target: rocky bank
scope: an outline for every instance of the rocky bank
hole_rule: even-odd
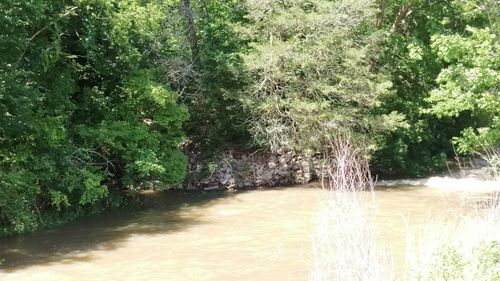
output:
[[[230,151],[209,160],[203,159],[198,155],[188,153],[189,161],[188,165],[189,173],[188,179],[185,185],[185,189],[191,190],[202,189],[207,190],[230,189],[238,189],[273,186],[279,186],[308,183],[314,179],[318,173],[316,168],[319,157],[305,153],[301,154],[291,151],[280,151],[276,153],[261,151],[252,152]]]

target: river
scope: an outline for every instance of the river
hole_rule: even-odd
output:
[[[257,280],[307,280],[313,259],[311,239],[315,228],[321,191],[314,183],[306,186],[222,193],[161,193],[147,196],[148,209],[119,211],[84,218],[59,228],[18,237],[0,240],[0,280],[44,280],[48,281],[87,280],[177,280],[181,281],[196,280],[230,281]],[[393,256],[395,267],[400,267],[404,258],[405,239],[408,221],[413,226],[425,225],[431,218],[453,214],[463,210],[464,195],[460,191],[419,186],[393,186],[377,189],[375,193],[376,217],[376,234]]]

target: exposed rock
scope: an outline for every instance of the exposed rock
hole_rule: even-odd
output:
[[[198,188],[197,186],[190,184],[188,184],[185,189],[187,190],[191,190],[189,191],[193,190],[197,190]]]
[[[207,187],[204,187],[203,189],[204,191],[208,191],[219,190],[220,189],[219,186],[211,186]]]
[[[189,174],[188,183],[186,189],[191,189],[196,188],[206,190],[215,190],[223,188],[229,189],[298,184],[302,184],[307,183],[314,178],[313,172],[318,169],[315,165],[316,159],[307,155],[297,154],[291,151],[286,151],[282,150],[275,154],[264,152],[245,153],[230,151],[217,157],[214,164],[214,159],[203,161],[191,156],[189,160]],[[208,169],[209,165],[212,167],[217,167],[215,171]]]

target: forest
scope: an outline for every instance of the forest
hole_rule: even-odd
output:
[[[127,192],[137,190],[143,181],[161,181],[164,190],[184,183],[187,175],[187,151],[198,151],[208,158],[229,149],[274,151],[281,150],[321,152],[330,138],[340,131],[348,131],[363,144],[372,172],[380,176],[421,177],[445,169],[447,160],[456,156],[488,155],[491,165],[500,170],[500,43],[499,38],[500,8],[496,0],[97,0],[11,0],[0,1],[0,236],[30,232],[86,215],[128,205]]]

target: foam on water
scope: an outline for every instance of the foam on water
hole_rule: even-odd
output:
[[[377,186],[383,187],[400,186],[421,186],[445,190],[469,192],[491,192],[500,190],[500,178],[494,178],[490,176],[491,172],[489,169],[479,169],[466,171],[458,175],[447,175],[437,176],[421,179],[386,180],[381,180],[377,182]]]

